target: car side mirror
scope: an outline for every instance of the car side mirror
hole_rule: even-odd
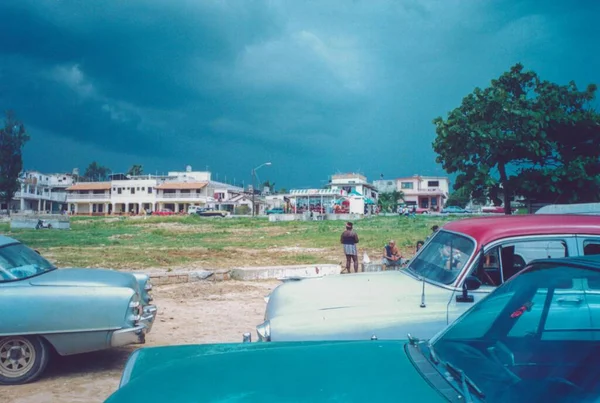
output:
[[[469,295],[468,292],[470,290],[474,290],[478,289],[481,285],[481,281],[477,277],[473,276],[468,276],[463,283],[462,289],[462,293],[456,296],[456,302],[461,303],[473,303],[474,299],[473,295]]]
[[[471,275],[466,278],[464,283],[466,287],[467,290],[471,291],[479,289],[481,287],[482,283],[477,277]]]
[[[35,250],[34,250],[38,255],[42,255],[41,254],[37,249]]]

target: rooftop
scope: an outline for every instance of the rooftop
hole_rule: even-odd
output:
[[[111,182],[80,182],[69,187],[65,190],[72,191],[95,190],[110,190],[111,186]]]

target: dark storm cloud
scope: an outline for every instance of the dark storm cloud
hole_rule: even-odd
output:
[[[0,3],[0,107],[14,109],[28,126],[33,138],[26,148],[25,163],[43,170],[68,170],[96,159],[118,171],[140,162],[151,172],[178,169],[189,163],[199,170],[207,166],[221,178],[247,178],[252,167],[271,159],[274,164],[260,173],[282,186],[319,185],[331,172],[361,170],[370,177],[442,173],[430,146],[435,134],[430,120],[453,109],[474,86],[484,86],[519,60],[548,79],[564,83],[574,78],[581,86],[598,81],[600,56],[594,50],[600,35],[594,19],[600,8],[595,2],[538,2],[433,0],[423,1],[224,1],[165,0],[111,1],[5,0]],[[41,161],[41,155],[58,156]]]

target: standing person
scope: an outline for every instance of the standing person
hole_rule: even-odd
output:
[[[343,244],[344,252],[346,256],[346,271],[350,274],[350,266],[351,260],[353,260],[354,266],[354,272],[357,273],[358,271],[358,255],[356,245],[359,241],[358,235],[353,229],[353,224],[350,222],[346,222],[346,230],[342,234],[340,240],[341,244]]]

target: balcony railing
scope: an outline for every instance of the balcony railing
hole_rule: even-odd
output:
[[[68,194],[67,197],[67,201],[70,202],[82,200],[90,201],[95,200],[110,200],[110,194]]]
[[[61,202],[66,202],[66,196],[64,193],[60,194],[61,193],[55,194],[39,194],[23,192],[19,191],[15,193],[14,198],[17,199],[24,198],[28,199],[43,200]]]
[[[207,196],[205,195],[194,193],[166,193],[164,194],[158,194],[156,198],[158,200],[156,201],[167,200],[202,200],[207,198]]]

